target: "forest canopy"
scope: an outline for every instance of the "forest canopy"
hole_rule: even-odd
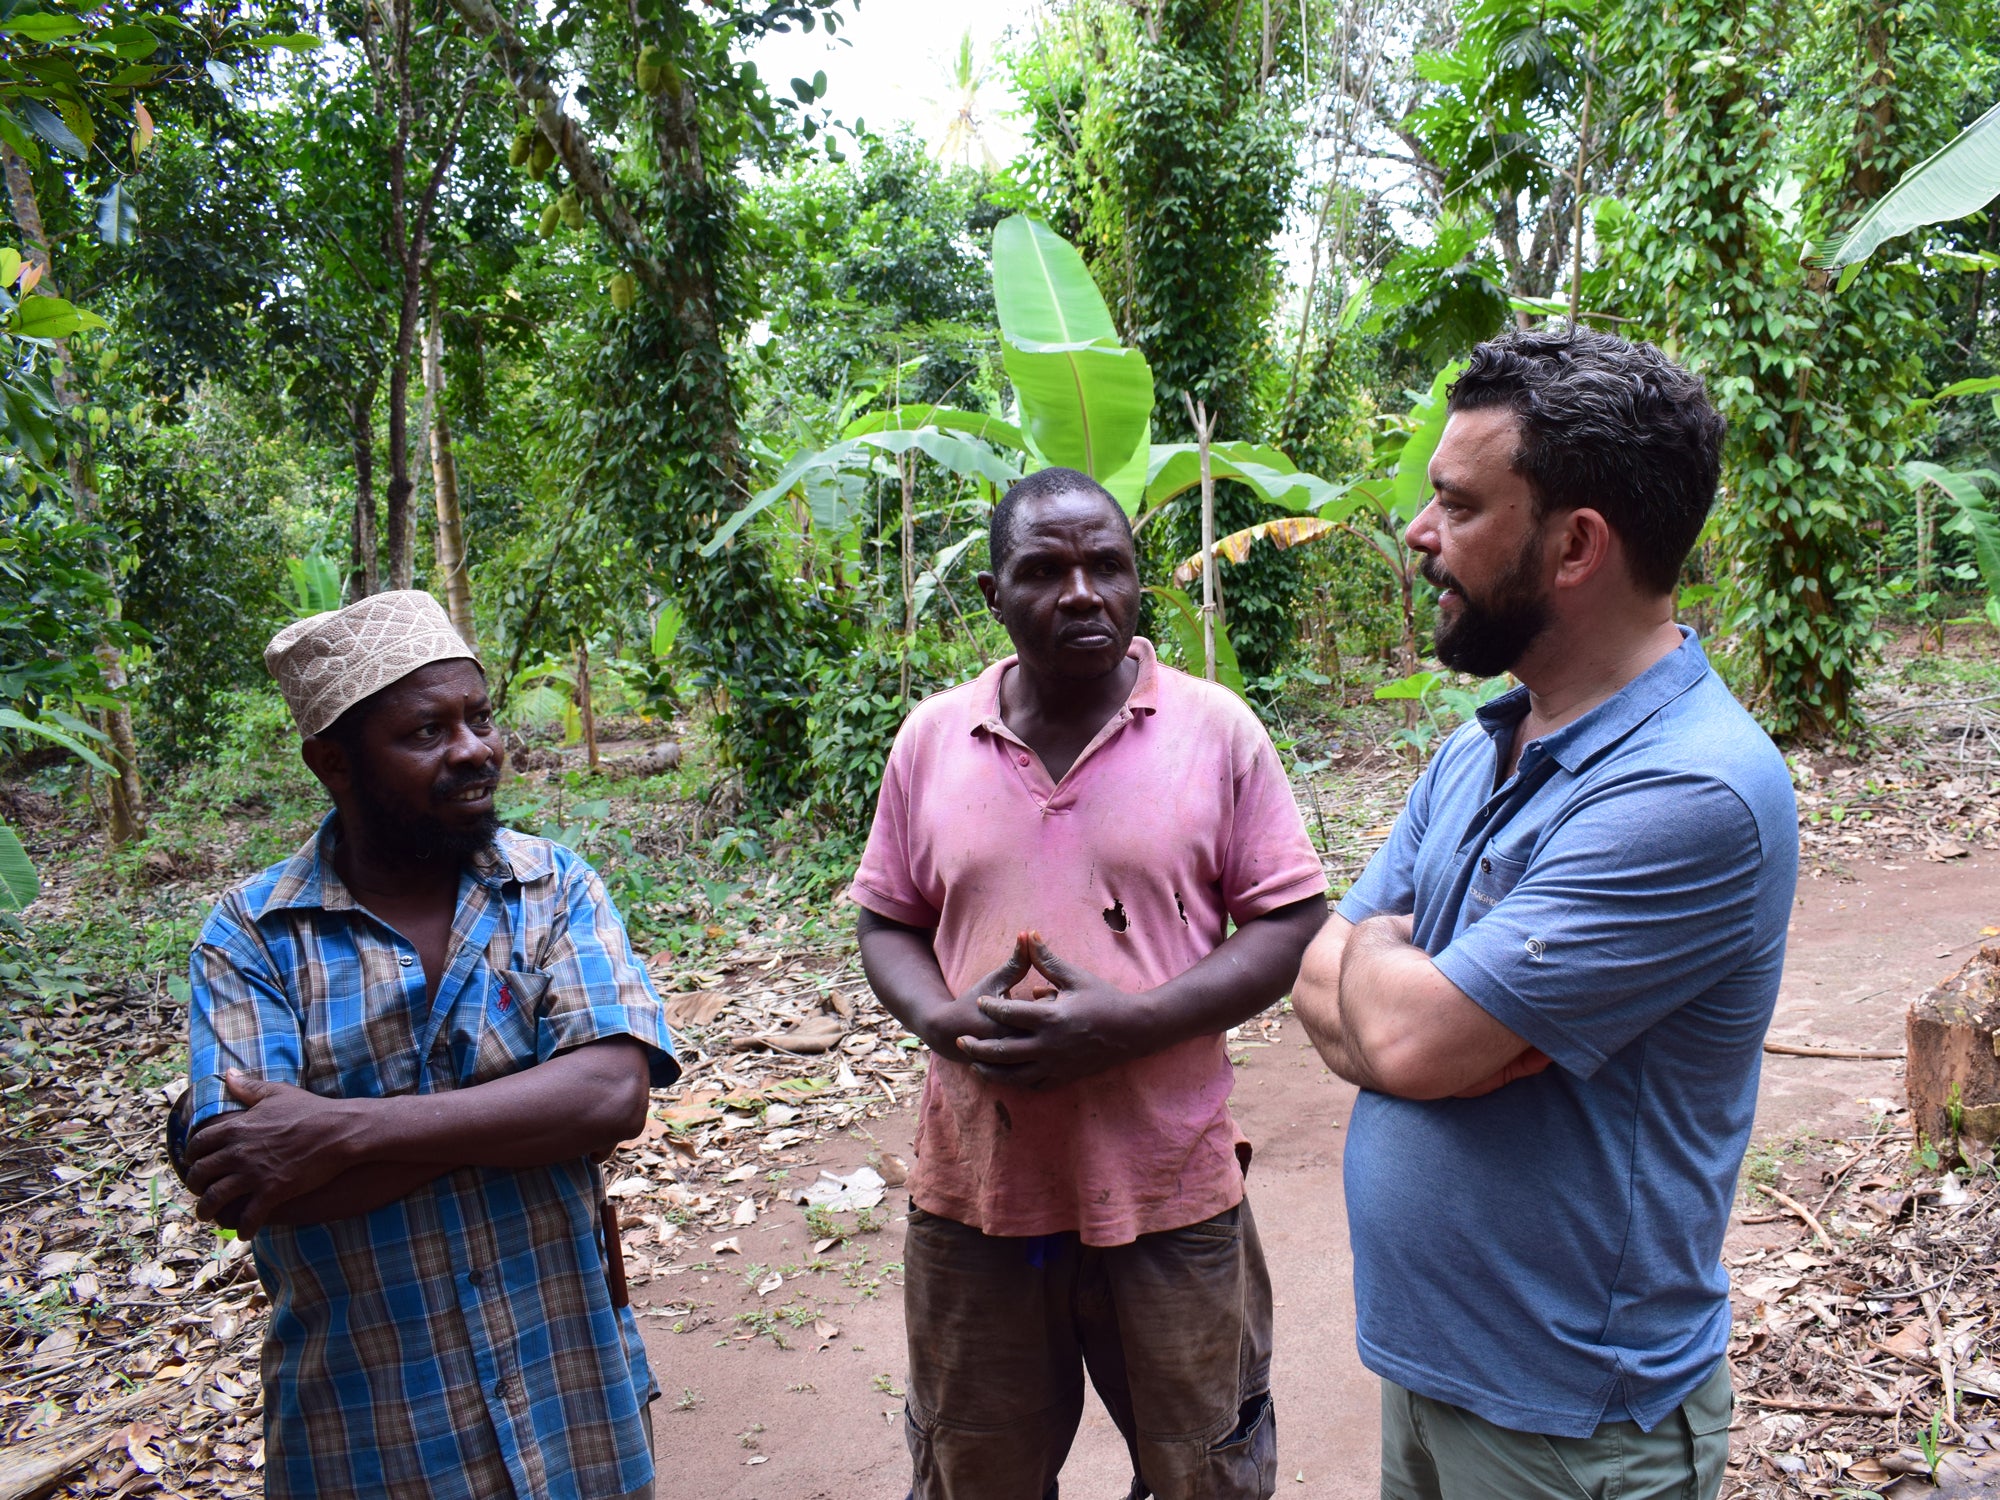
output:
[[[1781,739],[1865,733],[1856,680],[1891,629],[2000,615],[2000,321],[1991,296],[2000,235],[1976,184],[2000,190],[2000,4],[1452,1],[1049,0],[991,53],[939,36],[948,129],[870,128],[838,60],[812,77],[767,77],[757,61],[771,36],[847,34],[852,0],[496,6],[491,0],[342,0],[321,6],[12,2],[0,23],[0,143],[14,232],[0,259],[7,324],[0,542],[0,751],[59,765],[117,841],[143,833],[149,789],[279,723],[259,651],[285,621],[386,588],[430,588],[481,655],[509,726],[591,737],[602,714],[700,724],[736,806],[847,838],[864,825],[883,753],[908,704],[1006,650],[975,594],[988,510],[1013,475],[1083,455],[1139,522],[1148,630],[1170,659],[1219,675],[1268,715],[1302,694],[1402,699],[1415,743],[1451,684],[1426,662],[1430,601],[1404,542],[1455,360],[1505,327],[1581,325],[1654,340],[1702,374],[1730,424],[1722,500],[1683,576],[1679,605],[1736,691]],[[1908,176],[1920,196],[1954,173],[1959,199],[1871,210]],[[1203,568],[1203,464],[1219,561]],[[990,143],[1007,115],[1024,143],[1004,157]],[[1061,305],[1033,303],[1030,264]]]

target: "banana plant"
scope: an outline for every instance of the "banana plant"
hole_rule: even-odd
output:
[[[737,531],[816,472],[865,466],[877,453],[921,452],[947,471],[1001,488],[1034,469],[1057,465],[1076,468],[1101,481],[1136,519],[1160,509],[1199,484],[1198,445],[1150,443],[1154,382],[1142,352],[1120,345],[1108,308],[1078,253],[1043,221],[1016,214],[995,228],[992,264],[1003,360],[1019,409],[1010,417],[938,405],[901,406],[865,413],[847,424],[835,444],[795,456],[745,507],[729,516],[702,551],[712,557]],[[1263,499],[1298,513],[1319,511],[1342,495],[1341,487],[1299,470],[1276,448],[1238,440],[1210,445],[1213,476],[1242,482]]]
[[[1982,487],[1990,485],[2000,496],[2000,473],[1986,468],[1952,472],[1935,463],[1911,461],[1902,464],[1900,473],[1916,493],[1920,510],[1918,524],[1921,533],[1929,529],[1920,511],[1925,495],[1933,490],[1945,497],[1954,510],[1940,529],[1969,537],[1977,568],[1988,595],[1983,613],[1996,628],[2000,628],[2000,508]],[[1919,578],[1919,588],[1928,581]]]
[[[1945,146],[1908,172],[1891,190],[1869,207],[1847,233],[1814,244],[1809,255],[1823,269],[1844,268],[1839,285],[1843,290],[1869,255],[1884,241],[1923,226],[1963,218],[1979,211],[2000,196],[2000,103],[1994,105]]]
[[[17,834],[4,820],[0,820],[0,917],[23,910],[38,897],[40,889],[38,875]]]
[[[293,593],[293,602],[298,618],[304,618],[341,608],[342,581],[340,565],[316,550],[303,559],[295,557],[286,558],[286,566]]]
[[[1137,510],[1143,497],[1150,456],[1150,418],[1154,400],[1153,377],[1142,352],[1121,345],[1108,308],[1078,253],[1043,221],[1016,214],[995,226],[992,255],[995,304],[1000,326],[1003,363],[1021,409],[1023,434],[1035,467],[1066,466],[1091,475],[1115,495],[1129,513]]]
[[[995,226],[992,265],[1003,364],[1015,394],[1015,410],[1005,416],[941,405],[894,406],[854,417],[832,444],[795,455],[748,503],[727,518],[701,550],[711,558],[759,514],[831,475],[869,469],[883,458],[920,453],[950,474],[974,480],[990,499],[1025,473],[1053,465],[1074,468],[1100,481],[1140,526],[1201,484],[1201,451],[1196,443],[1152,444],[1149,435],[1155,382],[1142,352],[1121,344],[1105,301],[1078,253],[1043,221],[1017,214]],[[1210,442],[1210,475],[1243,484],[1264,500],[1299,515],[1341,521],[1366,499],[1348,499],[1349,488],[1299,470],[1281,450],[1248,441]]]

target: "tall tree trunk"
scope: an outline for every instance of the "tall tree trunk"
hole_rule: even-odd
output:
[[[144,796],[130,710],[121,697],[128,683],[121,654],[107,633],[100,636],[95,652],[105,684],[115,703],[100,715],[100,724],[109,742],[116,774],[109,783],[108,831],[112,844],[124,844],[145,832]],[[12,215],[22,236],[27,259],[43,269],[35,290],[41,295],[57,296],[48,242],[28,165],[11,147],[0,142],[0,170],[4,170]],[[79,520],[94,520],[99,495],[87,426],[63,445],[74,513]],[[84,400],[71,381],[68,341],[58,339],[52,385],[64,410],[72,411]],[[116,623],[120,609],[116,572],[107,556],[101,561],[109,592],[110,623]]]
[[[351,603],[379,591],[376,500],[374,489],[374,458],[373,409],[377,383],[373,377],[354,396],[350,405],[350,428],[356,479],[356,487],[352,533],[352,550],[347,599]]]
[[[421,304],[418,287],[413,278],[405,282],[389,376],[388,438],[390,474],[386,495],[387,556],[388,588],[402,590],[413,588],[415,518],[410,502],[415,486],[409,468],[408,417],[409,374]]]
[[[435,498],[437,567],[452,624],[469,648],[477,650],[452,438],[442,403],[442,331],[437,300],[433,291],[426,330],[423,370],[430,411],[430,436]]]
[[[587,644],[579,644],[576,650],[575,669],[574,702],[578,710],[586,750],[587,768],[595,772],[599,766],[599,749],[591,693],[589,651]]]
[[[675,372],[667,387],[672,427],[700,435],[685,446],[665,437],[650,439],[657,449],[671,449],[683,488],[678,496],[663,496],[650,458],[592,454],[590,483],[626,504],[649,560],[662,575],[701,581],[687,594],[689,649],[729,687],[726,744],[747,781],[776,792],[797,785],[811,772],[800,696],[789,674],[795,654],[817,629],[774,573],[762,547],[746,536],[713,559],[701,556],[702,541],[747,495],[733,380],[719,322],[717,255],[728,240],[729,202],[708,184],[694,90],[671,84],[653,97],[650,122],[662,195],[676,208],[661,220],[657,242],[627,201],[583,127],[567,113],[557,87],[561,75],[533,53],[490,0],[447,0],[488,49],[554,151],[582,205],[603,231],[607,246],[640,283],[647,295],[616,333],[633,365]],[[638,415],[637,393],[621,382],[599,388],[607,422]],[[633,9],[635,37],[657,30]]]
[[[411,67],[411,53],[416,21],[411,0],[388,0],[386,49],[370,23],[360,35],[371,68],[394,83],[397,125],[388,150],[390,227],[389,249],[401,282],[397,329],[389,373],[389,482],[387,490],[388,566],[390,588],[407,589],[413,586],[415,517],[410,502],[415,486],[410,471],[408,431],[409,378],[429,268],[431,219],[438,193],[455,157],[464,120],[483,74],[483,61],[474,63],[466,74],[456,104],[436,142],[434,158],[413,203],[407,170],[420,113]]]

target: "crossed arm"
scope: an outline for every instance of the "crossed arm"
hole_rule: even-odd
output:
[[[1031,1088],[1072,1081],[1198,1036],[1218,1034],[1258,1013],[1290,989],[1304,951],[1325,918],[1325,899],[1315,894],[1246,922],[1191,968],[1153,990],[1132,994],[1059,957],[1036,932],[1022,932],[1004,963],[955,996],[942,975],[929,929],[905,925],[862,907],[857,926],[863,965],[872,987],[887,1009],[937,1054],[970,1064],[989,1080]],[[1033,999],[1011,999],[1005,994],[1032,970],[1043,976]]]
[[[1365,1089],[1416,1100],[1478,1096],[1549,1067],[1549,1059],[1499,1022],[1443,976],[1423,949],[1412,943],[1412,917],[1380,915],[1355,924],[1335,914],[1306,951],[1292,1006],[1329,1069]]]
[[[460,1166],[535,1167],[605,1152],[643,1129],[648,1097],[648,1057],[637,1041],[613,1038],[584,1045],[510,1076],[455,1091],[384,1098],[327,1098],[288,1084],[258,1080],[231,1069],[226,1082],[231,1097],[248,1108],[209,1120],[188,1142],[189,1186],[200,1195],[199,1217],[226,1223],[248,1238],[268,1223],[313,1224],[371,1211]]]

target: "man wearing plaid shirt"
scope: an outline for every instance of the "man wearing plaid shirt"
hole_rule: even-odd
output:
[[[265,653],[303,733],[302,757],[330,792],[335,809],[301,851],[229,892],[207,920],[191,962],[191,1084],[178,1156],[203,1214],[248,1235],[273,1309],[263,1357],[267,1494],[306,1497],[541,1497],[601,1500],[652,1494],[649,1403],[657,1394],[631,1313],[609,1291],[595,1157],[642,1128],[649,1092],[678,1074],[663,1010],[594,871],[566,848],[498,828],[491,803],[503,756],[480,668],[427,594],[385,594],[287,628]]]

